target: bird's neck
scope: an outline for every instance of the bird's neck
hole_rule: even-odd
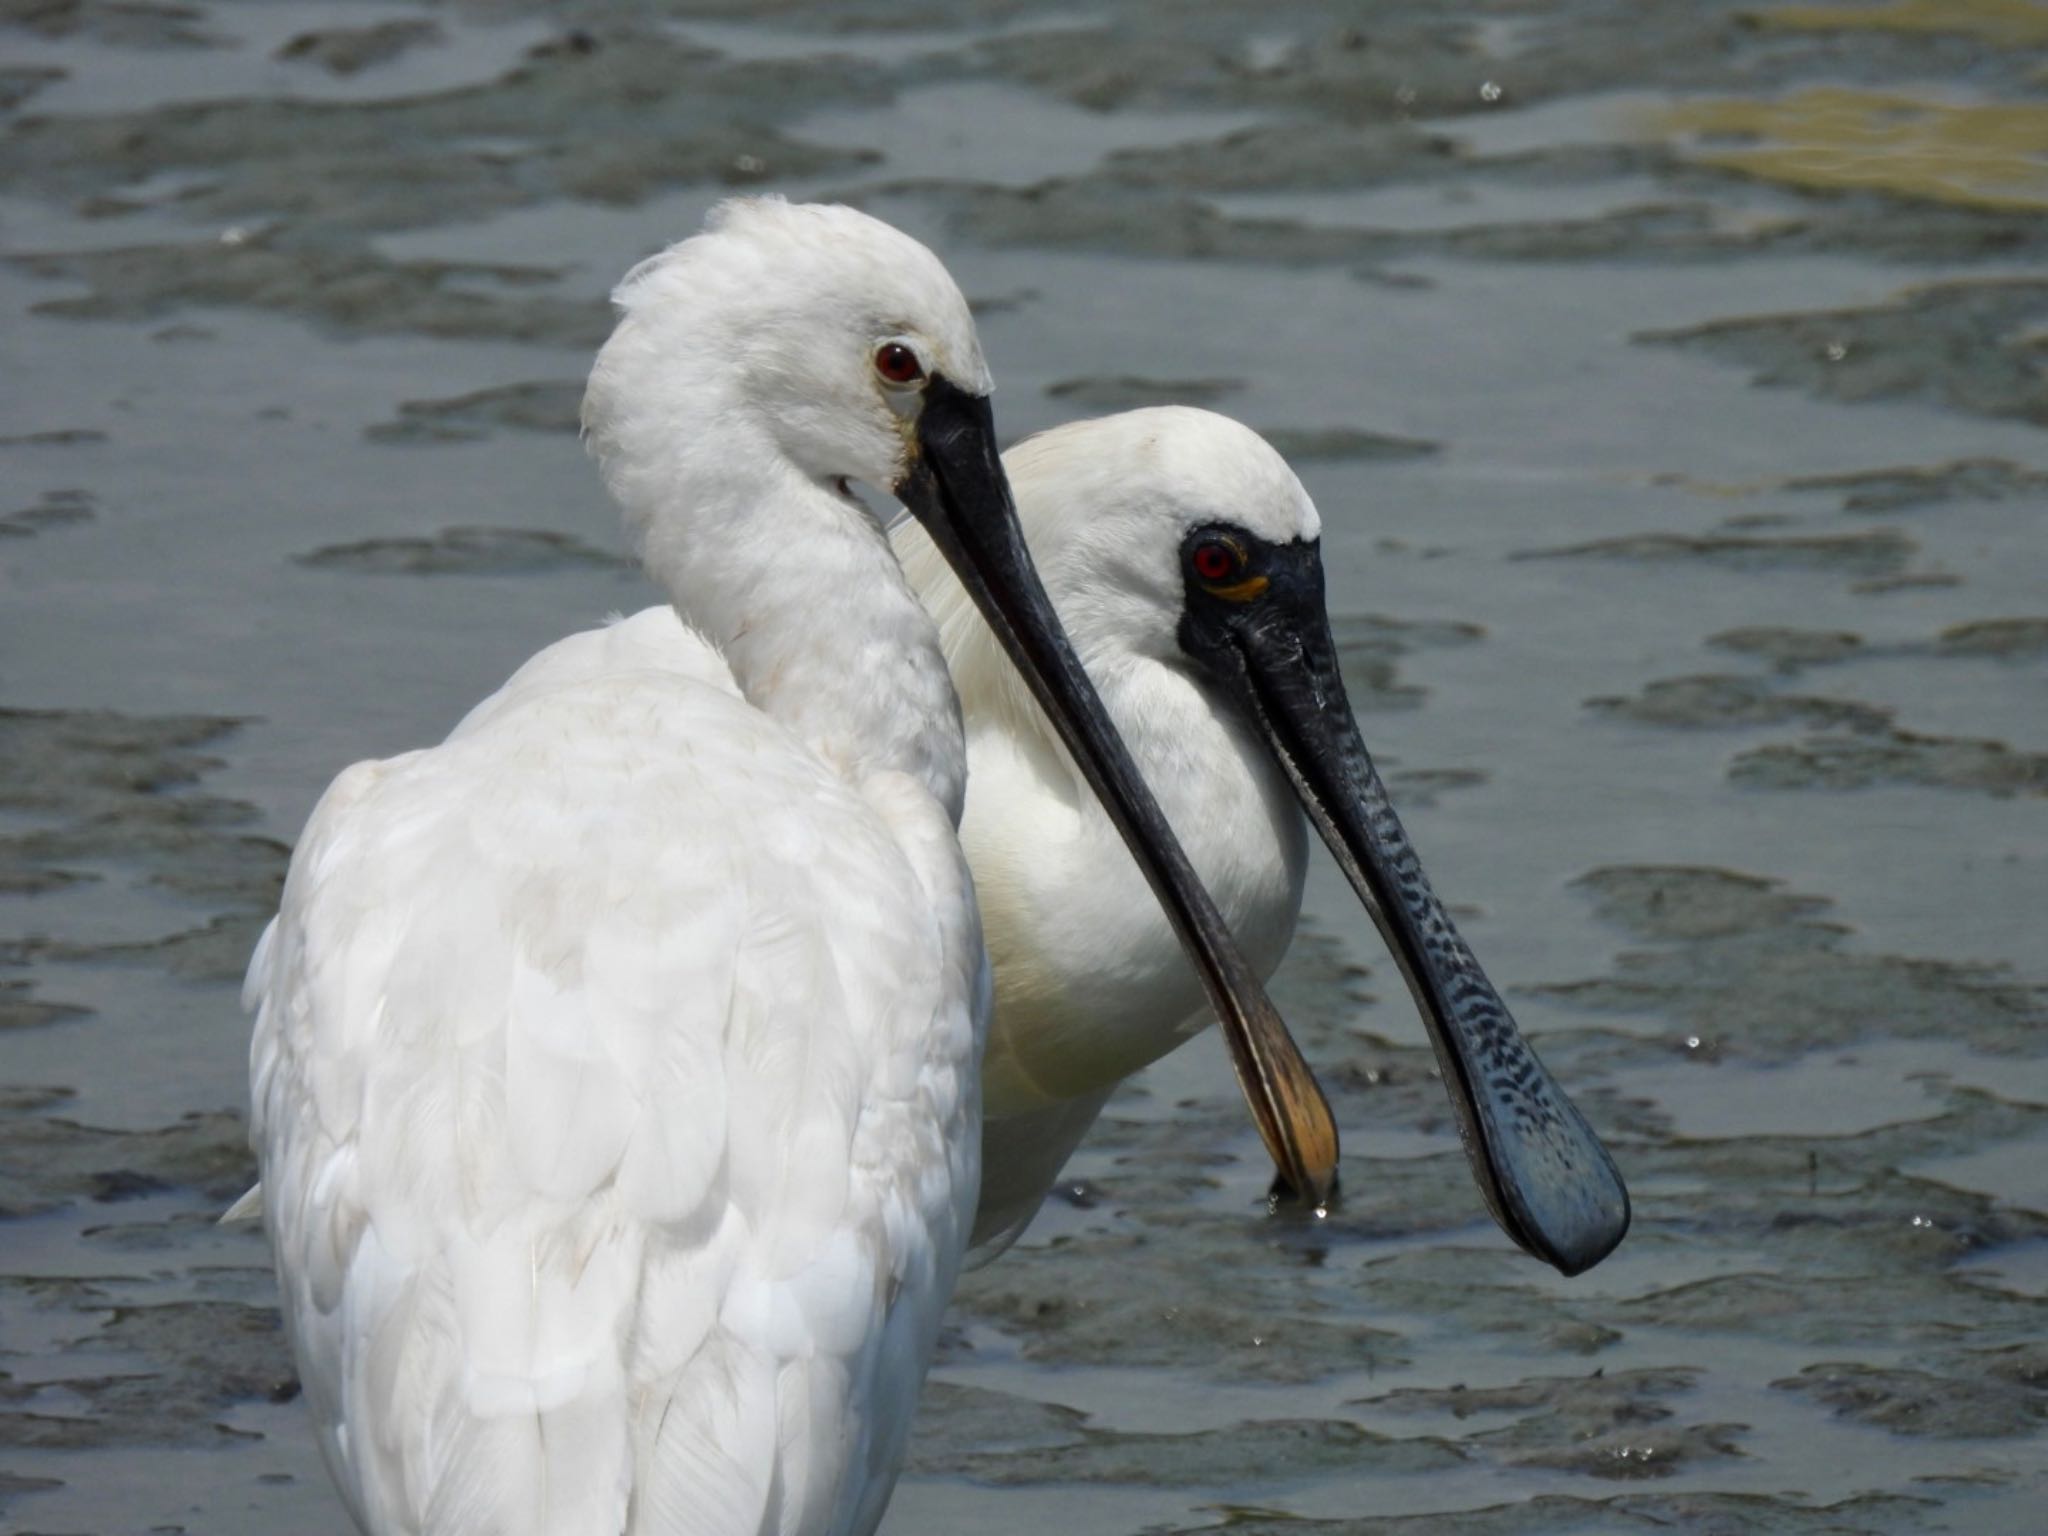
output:
[[[913,593],[873,516],[856,502],[801,471],[778,451],[766,431],[751,433],[730,423],[665,450],[658,471],[608,476],[648,569],[685,620],[721,650],[747,700],[782,722],[855,782],[879,771],[898,770],[922,782],[958,825],[964,800],[965,750],[959,705],[934,624]]]

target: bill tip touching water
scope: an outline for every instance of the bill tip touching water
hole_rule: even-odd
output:
[[[253,1131],[288,1328],[329,1468],[365,1530],[611,1529],[651,1507],[635,1528],[746,1530],[869,1531],[882,1515],[974,1216],[981,1169],[977,1088],[992,962],[959,834],[968,767],[962,715],[936,627],[849,480],[894,492],[911,510],[1149,886],[1225,1035],[1257,1128],[1290,1186],[1321,1202],[1335,1177],[1336,1125],[1320,1088],[1127,749],[1035,572],[995,443],[986,370],[964,299],[929,250],[862,214],[759,200],[721,207],[700,235],[635,268],[614,295],[621,315],[590,376],[584,434],[650,572],[688,623],[618,626],[544,651],[434,749],[346,770],[314,811],[251,969]],[[1098,550],[1107,581],[1156,589],[1126,612],[1178,612],[1175,641],[1259,735],[1281,773],[1381,921],[1431,1024],[1495,1213],[1522,1243],[1568,1269],[1598,1258],[1565,1184],[1588,1176],[1577,1113],[1546,1082],[1430,894],[1350,721],[1323,607],[1314,510],[1297,486],[1269,529],[1228,452],[1199,493],[1224,505],[1159,547]],[[1158,533],[1156,472],[1127,486],[1140,515],[1110,533]],[[1282,871],[1289,922],[1299,871]]]
[[[252,1138],[289,1334],[325,1458],[357,1523],[370,1532],[869,1532],[887,1503],[973,1215],[979,1168],[976,1075],[989,1004],[987,951],[957,831],[965,764],[960,713],[933,627],[848,479],[898,494],[945,555],[1139,860],[1228,1028],[1244,1029],[1274,1151],[1314,1178],[1317,1144],[1301,1137],[1298,1054],[1269,1069],[1263,1052],[1292,1043],[1127,757],[1032,571],[995,446],[986,372],[964,298],[933,254],[856,211],[757,200],[722,206],[699,235],[638,266],[616,292],[620,318],[591,375],[584,431],[649,569],[690,624],[618,625],[543,651],[434,748],[347,769],[323,797],[293,855],[279,911],[250,960]]]
[[[1216,679],[1222,692],[1251,720],[1379,930],[1410,989],[1436,1053],[1474,1174],[1496,1220],[1519,1245],[1568,1275],[1580,1273],[1608,1255],[1626,1234],[1630,1213],[1625,1185],[1610,1155],[1581,1112],[1542,1065],[1431,886],[1362,738],[1346,696],[1337,646],[1329,625],[1319,537],[1301,535],[1280,543],[1227,516],[1186,530],[1181,543],[1186,605],[1177,630],[1181,647]]]
[[[1357,731],[1343,688],[1324,598],[1318,511],[1286,461],[1255,432],[1218,414],[1172,406],[1070,424],[1025,440],[1004,457],[1025,533],[1057,609],[1132,756],[1258,977],[1272,974],[1292,939],[1305,871],[1305,807],[1386,936],[1425,1021],[1485,1205],[1515,1242],[1569,1275],[1593,1265],[1619,1242],[1628,1225],[1628,1196],[1611,1159],[1565,1092],[1544,1071],[1429,887]],[[1183,1043],[1212,1006],[1111,821],[1079,789],[1003,647],[918,523],[905,521],[894,534],[906,568],[934,615],[964,707],[969,770],[962,836],[972,863],[995,974],[996,1007],[983,1066],[982,1190],[973,1236],[978,1259],[991,1260],[1022,1232],[1118,1081]],[[1306,1155],[1290,1168],[1279,1143],[1277,1187],[1311,1210],[1327,1204],[1334,1182],[1337,1131],[1306,1064],[1277,1026],[1264,1056],[1243,1069],[1255,1114],[1276,1052],[1312,1098],[1292,1122]],[[633,629],[680,644],[687,633],[673,615],[650,610]]]
[[[232,996],[312,801],[346,762],[433,742],[542,645],[663,599],[638,572],[574,430],[611,283],[731,190],[832,187],[926,240],[971,294],[1005,444],[1063,420],[1178,399],[1258,427],[1320,504],[1330,618],[1359,726],[1433,884],[1534,1048],[1610,1147],[1637,1205],[1620,1249],[1575,1281],[1517,1248],[1484,1206],[1406,983],[1274,766],[1308,864],[1297,935],[1268,985],[1341,1124],[1346,1167],[1328,1216],[1261,1217],[1271,1174],[1214,1028],[1114,1091],[1015,1249],[958,1287],[885,1531],[1409,1529],[1527,1536],[1567,1526],[2040,1534],[2048,1501],[2048,1085],[2044,827],[2048,445],[2041,402],[2048,198],[2041,139],[2048,5],[2025,0],[1377,8],[1367,19],[1216,4],[963,9],[851,8],[452,6],[401,0],[370,15],[223,4],[11,6],[5,116],[11,389],[0,422],[5,847],[0,847],[0,1368],[0,1530],[350,1533],[292,1374],[263,1234],[197,1225],[246,1188],[247,1039]],[[1007,1058],[998,1145],[1032,1088]],[[1255,968],[1254,939],[1190,847]]]
[[[1005,455],[1024,526],[1052,597],[1138,764],[1262,977],[1276,969],[1295,930],[1306,860],[1304,816],[1319,830],[1388,942],[1430,1033],[1480,1190],[1501,1227],[1527,1251],[1572,1274],[1610,1253],[1627,1230],[1628,1196],[1612,1160],[1579,1111],[1542,1067],[1431,889],[1363,743],[1346,696],[1325,602],[1319,512],[1285,459],[1252,429],[1214,413],[1176,405],[1055,427]],[[1158,910],[1146,902],[1110,825],[1083,810],[1038,717],[1020,696],[1003,654],[921,532],[906,523],[894,535],[913,581],[935,613],[967,715],[970,786],[962,833],[976,872],[996,965],[997,1007],[985,1069],[984,1192],[974,1238],[986,1256],[1014,1239],[1120,1079],[1181,1045],[1206,1015]],[[1328,1200],[1335,1174],[1333,1124],[1327,1167],[1310,1180],[1277,1158],[1280,1187],[1312,1209]]]

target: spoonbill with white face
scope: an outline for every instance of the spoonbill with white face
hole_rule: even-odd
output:
[[[962,295],[927,249],[850,209],[728,204],[700,235],[635,268],[614,294],[622,315],[590,378],[586,434],[648,566],[688,623],[624,624],[543,651],[434,748],[347,769],[316,808],[250,969],[254,1143],[287,1324],[324,1454],[358,1525],[373,1536],[737,1536],[869,1533],[886,1503],[976,1200],[979,1047],[988,1009],[987,955],[956,831],[967,759],[959,713],[935,630],[848,482],[894,489],[944,551],[1164,902],[1232,1036],[1275,1155],[1313,1185],[1335,1159],[1326,1107],[1117,740],[1032,573],[994,449],[985,367]]]
[[[1304,809],[1377,924],[1420,1006],[1486,1203],[1511,1239],[1570,1275],[1600,1261],[1624,1236],[1630,1215],[1625,1187],[1603,1145],[1533,1053],[1431,888],[1373,767],[1347,703],[1325,607],[1317,509],[1281,456],[1252,431],[1215,413],[1168,406],[1064,426],[1020,443],[1005,458],[1033,555],[1057,611],[1140,769],[1262,978],[1279,965],[1298,919],[1306,851]],[[902,523],[894,535],[907,572],[936,617],[968,722],[969,793],[962,828],[994,965],[997,1006],[984,1067],[983,1190],[973,1237],[987,1258],[1017,1237],[1120,1079],[1184,1043],[1210,1016],[1109,823],[1088,800],[1041,712],[919,527]]]

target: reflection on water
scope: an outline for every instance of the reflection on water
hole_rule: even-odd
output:
[[[1371,8],[1341,19],[1306,0],[1131,0],[1114,8],[792,0],[767,24],[743,5],[443,7],[81,1],[0,16],[0,303],[14,388],[0,414],[0,1530],[342,1533],[296,1402],[260,1238],[210,1223],[249,1178],[237,975],[311,800],[342,763],[430,741],[539,644],[646,598],[573,436],[580,379],[615,275],[736,187],[849,197],[937,242],[975,301],[1010,433],[1153,399],[1201,399],[1256,424],[1295,458],[1323,511],[1336,627],[1361,720],[1441,887],[1546,1058],[1612,1143],[1638,1197],[1635,1232],[1610,1262],[1569,1283],[1512,1251],[1480,1210],[1406,990],[1330,869],[1312,873],[1304,930],[1275,988],[1347,1127],[1344,1201],[1325,1222],[1267,1219],[1263,1162],[1213,1038],[1124,1088],[1022,1246],[962,1287],[889,1529],[1438,1533],[2036,1531],[2048,1488],[2048,1112],[2039,916],[2048,900],[2043,329],[2045,8],[2015,0]]]

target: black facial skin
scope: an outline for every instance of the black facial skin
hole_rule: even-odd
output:
[[[1580,1112],[1542,1066],[1433,891],[1366,751],[1346,697],[1326,611],[1319,543],[1298,541],[1276,546],[1232,525],[1216,524],[1191,530],[1180,549],[1186,597],[1179,633],[1180,646],[1262,733],[1315,826],[1366,907],[1407,980],[1435,1048],[1476,1179],[1496,1221],[1523,1248],[1572,1276],[1599,1262],[1623,1239],[1631,1217],[1627,1191],[1613,1161]]]
[[[925,383],[918,418],[916,451],[904,479],[893,490],[932,537],[1065,743],[1150,883],[1216,1009],[1243,1091],[1269,1153],[1291,1187],[1319,1206],[1330,1192],[1338,1155],[1336,1126],[1320,1087],[1133,764],[1069,643],[1029,558],[1000,461],[988,402],[933,373]]]

